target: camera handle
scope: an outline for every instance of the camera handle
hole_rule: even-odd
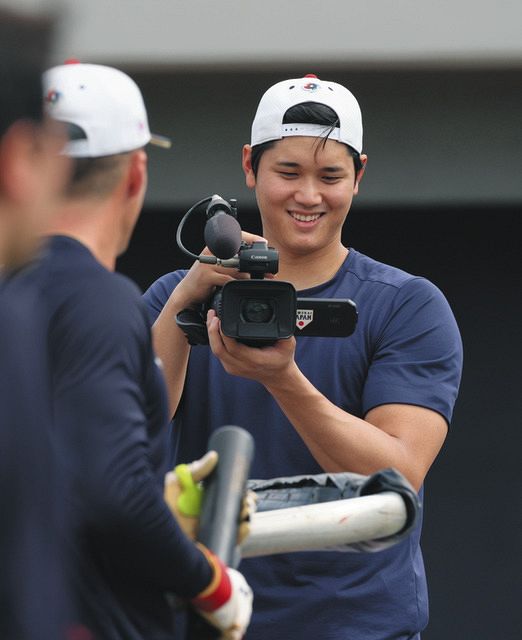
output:
[[[204,308],[202,304],[198,309],[188,308],[181,310],[176,316],[176,324],[184,333],[190,346],[203,345],[208,345],[209,343],[208,334],[206,326],[206,319],[204,316]]]

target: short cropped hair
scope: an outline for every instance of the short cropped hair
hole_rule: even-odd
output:
[[[66,197],[75,198],[87,198],[102,199],[109,195],[116,186],[122,177],[127,158],[130,156],[130,152],[114,155],[92,158],[73,158],[72,171],[71,176],[65,190]]]
[[[329,135],[333,129],[339,126],[339,119],[335,111],[328,106],[321,103],[311,102],[305,102],[294,106],[287,110],[283,118],[283,124],[303,123],[323,125],[325,128],[324,135],[320,137],[326,144]],[[260,159],[265,151],[273,147],[276,141],[269,141],[252,147],[251,163],[255,177],[258,171]],[[359,153],[349,145],[345,145],[349,153],[353,157],[356,176],[363,166]]]
[[[47,61],[53,33],[53,22],[48,18],[23,16],[4,9],[0,9],[0,138],[17,120],[27,120],[39,123],[43,117],[42,84],[42,74],[47,66]]]

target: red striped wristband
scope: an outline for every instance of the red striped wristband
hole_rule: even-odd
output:
[[[213,570],[213,577],[209,585],[199,594],[191,600],[192,605],[204,612],[212,612],[224,605],[231,598],[232,586],[225,565],[221,562],[217,556],[201,544],[197,544],[206,557]]]

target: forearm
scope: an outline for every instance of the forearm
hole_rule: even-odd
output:
[[[350,471],[367,475],[383,468],[394,467],[404,475],[415,488],[419,489],[429,468],[441,447],[447,431],[447,423],[442,415],[431,409],[413,404],[389,403],[376,406],[367,413],[364,420],[345,411],[319,392],[300,370],[294,360],[295,340],[282,340],[261,349],[250,348],[220,334],[218,318],[210,311],[207,324],[212,351],[219,358],[227,373],[255,380],[264,386],[271,394],[319,464],[328,472]]]
[[[359,418],[339,408],[318,391],[293,363],[288,372],[273,382],[266,382],[265,386],[301,437],[316,460],[326,472],[339,472],[348,471],[367,475],[383,468],[392,466],[400,471],[411,481],[418,485],[417,478],[412,472],[407,448],[400,439],[389,434],[367,421]]]
[[[55,424],[61,445],[74,465],[70,470],[71,487],[74,492],[73,498],[81,510],[81,525],[100,544],[112,561],[162,589],[171,590],[187,598],[192,597],[208,584],[210,572],[204,557],[184,535],[164,501],[157,477],[150,464],[146,424],[135,419],[140,413],[139,407],[133,403],[134,394],[123,395],[108,381],[108,390],[103,391],[99,385],[77,385],[55,403]],[[129,558],[134,559],[129,567]]]
[[[105,549],[111,560],[141,579],[161,589],[172,592],[183,598],[190,599],[207,587],[212,577],[212,569],[205,556],[184,533],[164,500],[155,476],[146,464],[145,452],[139,456],[135,450],[132,455],[127,454],[128,462],[120,466],[113,464],[110,469],[102,470],[91,486],[89,505],[92,509],[91,518]],[[129,558],[133,559],[129,567]]]
[[[178,283],[157,318],[152,328],[154,348],[156,353],[163,362],[164,372],[169,398],[170,417],[174,415],[178,407],[183,391],[190,352],[190,346],[184,333],[176,324],[176,315],[184,309],[193,307],[201,304],[207,300],[216,287],[222,287],[227,282],[233,279],[230,269],[226,270],[196,262],[185,277]],[[247,275],[234,272],[234,277],[240,279]]]
[[[171,296],[158,317],[152,328],[153,341],[155,352],[162,362],[164,375],[168,393],[169,403],[169,412],[171,417],[175,414],[180,401],[184,386],[190,351],[190,346],[185,335],[175,322],[176,314],[187,306],[181,297]]]
[[[113,561],[159,588],[171,591],[185,598],[193,597],[209,584],[211,577],[211,570],[203,554],[185,535],[176,522],[158,490],[155,482],[146,472],[125,479],[118,492],[112,483],[103,500],[103,505],[93,499],[94,515],[96,519],[96,526],[105,548]],[[128,566],[128,558],[133,558],[132,567]],[[129,494],[126,490],[132,490],[134,494]]]

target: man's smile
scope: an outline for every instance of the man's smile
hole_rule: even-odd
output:
[[[293,210],[289,210],[288,212],[291,216],[295,220],[299,222],[306,223],[310,224],[315,222],[324,214],[320,212],[314,213],[306,213]]]

